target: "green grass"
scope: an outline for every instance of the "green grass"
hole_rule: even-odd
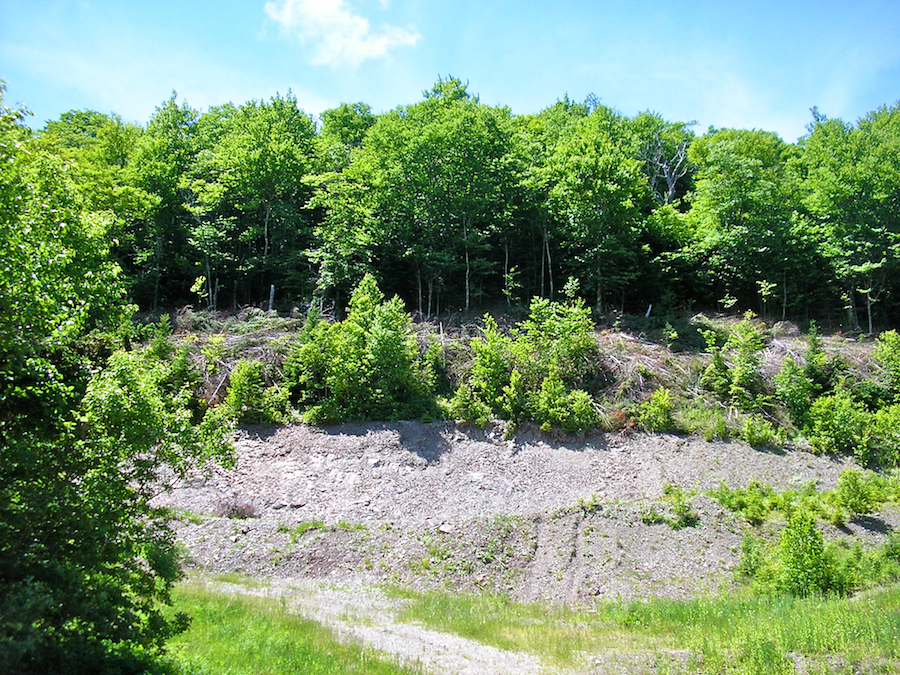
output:
[[[319,520],[301,522],[294,527],[290,528],[284,525],[279,525],[277,529],[280,532],[288,533],[292,543],[296,543],[306,532],[313,530],[322,530],[326,529],[324,522]]]
[[[421,675],[421,669],[401,666],[387,657],[357,645],[339,643],[329,630],[317,623],[290,613],[284,604],[274,600],[214,593],[193,584],[181,584],[175,594],[175,610],[191,616],[190,628],[169,643],[169,674],[178,675],[328,675],[338,673],[352,675]]]
[[[849,598],[775,598],[730,596],[683,601],[654,600],[643,602],[598,604],[592,612],[550,608],[537,604],[519,604],[502,597],[483,595],[451,595],[440,592],[391,591],[409,602],[400,619],[420,622],[431,628],[450,632],[504,649],[529,652],[555,665],[576,665],[581,652],[662,654],[681,649],[691,653],[687,666],[692,673],[794,673],[789,654],[802,654],[817,669],[831,656],[846,664],[863,664],[865,672],[897,672],[900,656],[900,585]],[[668,662],[669,669],[678,672],[676,661]]]

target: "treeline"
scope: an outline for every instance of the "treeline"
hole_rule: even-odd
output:
[[[900,218],[900,107],[882,107],[853,124],[813,112],[808,134],[794,145],[762,130],[711,129],[699,136],[690,122],[673,122],[649,111],[630,118],[590,98],[585,104],[563,99],[534,115],[514,115],[508,108],[484,105],[456,78],[439,79],[419,102],[376,115],[365,103],[343,104],[314,119],[300,110],[292,94],[236,106],[229,103],[200,112],[171,95],[143,128],[94,111],[72,111],[45,125],[36,139],[45,150],[69,159],[80,184],[80,204],[107,233],[134,302],[144,309],[187,303],[222,309],[267,302],[273,284],[276,305],[287,308],[316,296],[344,308],[351,290],[369,272],[388,295],[399,294],[409,309],[425,316],[541,297],[555,299],[571,277],[596,314],[682,308],[752,310],[769,317],[808,320],[872,333],[897,323],[888,301],[897,291]]]

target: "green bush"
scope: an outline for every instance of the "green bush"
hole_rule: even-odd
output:
[[[677,426],[687,432],[693,434],[698,434],[708,441],[721,440],[729,437],[732,433],[724,411],[712,404],[702,403],[694,404],[675,413]]]
[[[760,575],[766,562],[766,546],[764,540],[748,532],[742,537],[740,548],[740,555],[738,564],[735,569],[736,574],[749,579],[753,579]]]
[[[778,447],[782,445],[784,441],[780,432],[772,423],[757,414],[752,414],[747,416],[741,429],[741,437],[749,444],[754,447]]]
[[[331,324],[321,321],[315,313],[309,317],[284,365],[293,396],[304,409],[304,419],[312,424],[351,419],[414,419],[432,415],[436,409],[433,359],[425,358],[419,348],[410,319],[398,297],[386,301],[372,276],[367,274],[353,292],[345,321]]]
[[[661,387],[655,390],[645,402],[638,407],[635,417],[638,425],[647,431],[662,432],[676,431],[676,426],[674,415],[675,406],[669,390]]]
[[[504,410],[504,401],[512,375],[512,339],[502,334],[494,319],[490,315],[485,315],[482,337],[473,339],[470,344],[473,354],[473,362],[467,377],[458,389],[451,402],[451,413],[455,418],[474,422],[482,426],[492,417],[504,414],[510,419]],[[521,388],[521,375],[517,373],[517,386]]]
[[[778,546],[774,579],[777,591],[787,594],[803,597],[814,594],[835,590],[834,572],[825,551],[824,539],[812,516],[803,510],[797,510],[789,518],[781,534]]]
[[[762,332],[752,323],[753,314],[748,312],[743,320],[732,329],[724,346],[717,346],[717,335],[711,331],[705,331],[704,336],[712,356],[712,360],[701,377],[701,386],[715,393],[723,399],[733,403],[745,412],[759,408],[759,397],[763,390],[763,380],[760,374],[764,344]]]
[[[503,389],[500,399],[500,408],[502,413],[506,419],[517,423],[523,420],[527,412],[528,398],[523,376],[518,370],[513,370],[510,376],[509,382]]]
[[[888,385],[892,394],[896,398],[900,393],[900,335],[894,329],[881,334],[876,340],[873,356],[878,363],[885,369],[888,379]]]
[[[900,563],[900,531],[895,530],[887,537],[883,546],[883,550],[886,557],[899,563]]]
[[[873,419],[863,405],[852,398],[846,390],[840,389],[834,393],[820,397],[814,401],[809,411],[806,432],[814,451],[825,454],[846,453],[863,458],[867,457],[867,438]]]
[[[480,426],[486,425],[492,416],[492,410],[472,389],[468,383],[463,383],[458,388],[449,404],[449,413],[452,418],[474,423]]]
[[[700,522],[699,516],[692,508],[690,495],[686,493],[681,485],[677,485],[666,483],[663,489],[663,497],[670,503],[674,516],[669,522],[670,526],[674,529],[680,529],[688,527],[696,527]]]
[[[204,357],[207,372],[211,374],[215,372],[220,364],[224,361],[227,353],[224,334],[220,333],[210,336],[206,345],[201,348],[201,352]]]
[[[531,303],[529,317],[509,336],[503,335],[492,317],[485,316],[481,337],[472,340],[473,360],[471,368],[450,401],[449,410],[453,417],[483,424],[492,417],[501,417],[517,423],[531,419],[546,429],[558,427],[570,432],[587,430],[596,427],[599,422],[592,395],[578,386],[588,381],[597,368],[597,346],[591,334],[592,325],[589,310],[579,301],[560,303],[536,297]]]
[[[762,362],[762,354],[764,347],[763,337],[760,331],[751,321],[752,316],[748,314],[745,319],[736,325],[728,339],[726,346],[731,350],[732,364],[729,372],[730,376],[729,397],[733,402],[744,410],[748,410],[756,407],[756,398],[762,388],[762,378],[759,372]]]
[[[710,495],[722,504],[725,508],[742,514],[750,524],[758,526],[763,523],[769,513],[779,509],[780,505],[779,497],[770,485],[760,483],[752,479],[745,488],[738,488],[732,489],[723,483]]]
[[[477,396],[495,412],[500,412],[500,403],[504,388],[509,384],[512,368],[512,358],[510,352],[513,341],[501,333],[494,319],[486,314],[484,320],[483,337],[473,339],[470,344],[474,355],[473,365],[468,378],[468,385]]]
[[[840,506],[844,507],[852,516],[871,513],[880,501],[877,484],[857,469],[847,469],[840,474],[836,490],[836,498]]]
[[[784,359],[779,371],[775,376],[776,395],[787,411],[792,422],[801,429],[808,424],[808,413],[813,401],[816,388],[815,383],[797,363],[794,359],[789,356]]]
[[[512,347],[515,365],[522,373],[528,387],[534,391],[553,370],[569,388],[578,388],[584,384],[584,379],[595,366],[593,362],[597,351],[597,345],[591,333],[593,326],[590,316],[590,311],[581,300],[565,302],[556,302],[543,298],[534,298],[530,305],[528,318],[523,322],[516,333]]]
[[[568,391],[558,373],[554,370],[544,379],[539,390],[530,396],[528,408],[533,419],[546,431],[555,426],[569,432],[584,431],[597,427],[598,417],[593,405],[593,399],[588,393],[580,390]]]
[[[809,330],[806,335],[807,347],[804,353],[804,362],[803,373],[813,384],[813,396],[818,396],[831,390],[842,367],[841,359],[836,356],[829,357],[824,350],[822,340],[815,321],[811,321]]]
[[[874,415],[874,423],[871,428],[865,455],[862,459],[865,464],[872,464],[884,467],[900,467],[900,404],[895,404],[879,410]]]
[[[725,360],[725,348],[718,345],[718,336],[713,330],[707,330],[702,333],[707,342],[707,348],[711,355],[711,360],[701,376],[700,385],[705,389],[715,394],[724,400],[728,400],[730,389],[730,374],[728,366]]]
[[[229,387],[225,399],[221,405],[222,411],[238,422],[261,424],[284,421],[289,407],[286,390],[275,387],[267,389],[263,376],[264,365],[260,362],[242,359],[235,366],[231,374]],[[281,390],[285,393],[278,396]]]

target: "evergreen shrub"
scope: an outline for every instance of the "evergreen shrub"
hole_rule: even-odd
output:
[[[413,332],[411,320],[398,297],[386,301],[372,275],[366,275],[352,294],[346,320],[331,324],[321,321],[315,313],[309,317],[284,366],[294,399],[300,403],[306,422],[325,423],[349,419],[366,420],[417,419],[435,414],[435,383],[434,360],[423,355]]]
[[[580,301],[556,302],[541,298],[533,298],[528,318],[509,335],[503,334],[492,317],[485,315],[482,336],[471,340],[474,362],[449,403],[449,413],[456,418],[483,424],[491,418],[501,417],[516,423],[532,420],[546,430],[557,427],[569,432],[584,431],[597,427],[599,420],[592,395],[582,388],[598,368],[597,346],[591,334],[593,326],[588,308]]]
[[[639,426],[647,431],[660,432],[668,432],[675,431],[677,427],[674,417],[675,406],[670,391],[666,388],[660,387],[651,394],[647,401],[638,406],[637,413],[635,417]]]

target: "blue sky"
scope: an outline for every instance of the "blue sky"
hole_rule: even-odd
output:
[[[0,76],[7,81],[6,105],[23,103],[34,112],[35,127],[71,109],[94,109],[144,124],[173,90],[195,108],[268,97],[291,89],[306,112],[314,114],[343,102],[366,101],[377,113],[418,100],[440,75],[461,77],[484,103],[507,105],[517,114],[534,113],[566,95],[579,102],[592,92],[605,104],[629,115],[651,109],[674,121],[697,120],[699,132],[709,126],[771,129],[790,142],[803,134],[814,104],[826,115],[854,121],[882,104],[892,105],[900,96],[900,3],[895,0],[794,1],[560,0],[541,2],[502,0],[149,0],[0,0]]]

